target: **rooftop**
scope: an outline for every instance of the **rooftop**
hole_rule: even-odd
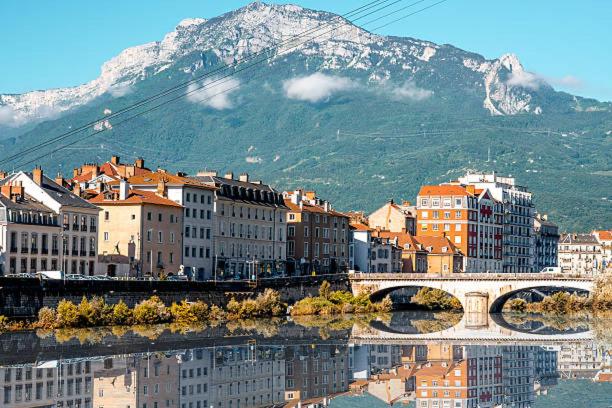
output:
[[[125,200],[120,200],[118,191],[109,191],[101,193],[89,200],[91,202],[100,206],[107,205],[140,205],[147,204],[183,208],[180,204],[166,198],[159,196],[155,192],[130,189]]]

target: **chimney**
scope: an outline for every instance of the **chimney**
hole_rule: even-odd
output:
[[[40,186],[42,185],[43,175],[43,170],[39,167],[41,166],[36,166],[33,171],[32,174],[33,181],[38,185]]]
[[[56,177],[54,181],[55,181],[55,183],[61,186],[64,186],[64,179],[61,173],[58,172]]]
[[[324,201],[323,206],[325,212],[329,212],[331,209],[328,201]]]
[[[80,197],[81,195],[81,186],[79,182],[76,182],[74,186],[72,191],[75,195]]]
[[[248,173],[241,173],[239,177],[239,181],[244,182],[249,182],[249,177]]]
[[[114,165],[119,165],[120,163],[120,157],[116,155],[113,155],[111,158],[111,163]]]
[[[120,180],[119,191],[119,199],[122,200],[126,200],[128,196],[129,185],[126,180],[122,179]]]
[[[4,171],[0,171],[0,180],[1,180],[7,177],[7,173]]]
[[[157,187],[157,194],[160,196],[165,198],[167,194],[166,187],[166,181],[164,177],[161,177],[159,181]]]
[[[92,179],[97,177],[99,174],[99,167],[96,163],[92,168]]]
[[[137,158],[135,161],[135,167],[140,169],[144,168],[144,159],[142,158]]]
[[[302,202],[302,191],[298,189],[299,190],[295,190],[293,194],[291,196],[291,202],[296,205]]]
[[[472,195],[475,195],[475,186],[473,185],[466,185],[465,188],[468,193]]]
[[[79,168],[74,168],[73,171],[73,178],[77,177],[79,174]]]
[[[5,197],[9,199],[11,199],[12,193],[12,185],[9,181],[8,183],[1,186],[0,190],[0,194]]]
[[[224,176],[225,179],[232,180],[233,178],[233,172],[227,172]]]

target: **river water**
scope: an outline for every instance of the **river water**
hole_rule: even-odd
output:
[[[504,407],[612,407],[612,321],[592,318],[549,318],[531,315],[498,315],[475,318],[449,313],[398,312],[380,316],[251,320],[201,327],[165,326],[5,333],[0,335],[0,406],[10,408],[59,407],[92,408],[234,408],[275,406],[302,407],[383,407],[392,404],[422,408]]]

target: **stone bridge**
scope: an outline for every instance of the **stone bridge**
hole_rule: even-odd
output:
[[[594,288],[594,277],[535,273],[509,274],[468,273],[447,275],[425,274],[379,273],[351,273],[349,278],[353,294],[358,295],[365,292],[370,293],[372,299],[379,299],[397,289],[411,287],[426,287],[440,289],[456,297],[461,303],[465,313],[497,313],[501,311],[506,301],[514,295],[521,291],[541,288],[574,291],[587,291],[592,292]]]

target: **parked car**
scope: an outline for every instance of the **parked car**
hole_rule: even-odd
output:
[[[83,275],[77,274],[67,274],[66,276],[65,274],[65,279],[70,280],[87,280],[87,277]]]
[[[40,271],[36,273],[37,276],[42,279],[59,280],[63,279],[65,275],[63,271]]]
[[[557,267],[559,266],[555,267],[546,267],[541,270],[540,273],[562,273],[561,267]]]

